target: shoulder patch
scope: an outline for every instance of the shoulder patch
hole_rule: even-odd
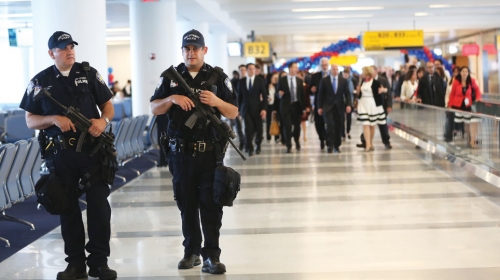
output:
[[[31,80],[28,86],[27,85],[26,94],[29,95],[33,90],[34,86],[34,82],[32,81]]]
[[[229,78],[226,78],[224,81],[225,84],[228,89],[232,92],[233,92],[233,89],[232,84]]]
[[[158,84],[157,85],[155,90],[158,90],[162,84],[163,82],[163,77],[160,77],[160,80]]]
[[[96,77],[99,82],[106,86],[106,84],[103,78],[97,70],[96,73]]]

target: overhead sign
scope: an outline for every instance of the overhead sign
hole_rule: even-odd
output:
[[[391,49],[412,48],[420,48],[424,46],[424,34],[423,30],[400,30],[398,31],[372,31],[364,32],[362,39],[362,45],[365,50],[387,50]]]
[[[462,46],[462,55],[467,56],[475,56],[479,55],[480,48],[479,45],[475,44],[467,44]]]
[[[357,63],[358,59],[358,57],[354,55],[350,55],[352,56],[332,56],[330,59],[330,64],[336,64],[342,66],[347,66],[352,65]]]
[[[248,42],[244,44],[244,53],[246,57],[262,58],[266,58],[270,57],[270,46],[269,42]]]
[[[495,44],[484,44],[483,46],[483,50],[487,52],[489,56],[490,55],[497,55],[497,50],[495,46]]]

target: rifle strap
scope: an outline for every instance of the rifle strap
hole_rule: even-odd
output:
[[[220,67],[214,67],[210,77],[209,78],[205,83],[204,85],[207,90],[210,90],[211,86],[216,84],[223,71]],[[215,94],[217,94],[216,92]]]

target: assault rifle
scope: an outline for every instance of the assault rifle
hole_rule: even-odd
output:
[[[224,138],[222,139],[228,141],[241,157],[244,161],[246,158],[242,153],[236,146],[232,141],[236,136],[235,132],[229,126],[226,122],[222,122],[217,115],[215,109],[208,105],[202,103],[199,99],[199,95],[194,92],[176,70],[172,65],[167,70],[163,72],[161,76],[171,80],[180,85],[184,89],[195,106],[194,108],[195,112],[191,116],[186,122],[186,126],[192,128],[196,122],[197,118],[201,116],[205,116],[208,120],[207,126],[211,122],[219,134]]]
[[[75,125],[77,129],[81,131],[77,146],[76,152],[81,152],[82,147],[84,139],[88,132],[88,130],[91,126],[92,122],[82,114],[80,113],[79,109],[71,106],[67,107],[60,103],[52,97],[50,92],[45,89],[41,89],[39,94],[35,95],[34,99],[36,100],[40,99],[42,95],[44,95],[64,110],[64,115],[70,119]],[[98,137],[99,145],[96,145],[90,154],[91,157],[95,155],[100,148],[103,148],[106,154],[116,160],[117,156],[116,150],[114,146],[114,136],[112,132],[107,132],[105,131]]]

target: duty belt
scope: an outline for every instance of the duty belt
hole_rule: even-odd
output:
[[[196,142],[187,142],[186,148],[186,152],[204,152],[213,151],[214,149],[214,144],[202,141],[198,141]]]
[[[78,140],[78,138],[76,137],[67,138],[63,135],[58,135],[53,137],[47,136],[46,139],[46,145],[45,150],[46,150],[52,147],[56,148],[60,150],[71,149],[76,149]],[[84,139],[83,143],[83,147],[85,148],[89,148],[91,143],[91,139],[87,137],[87,138]]]
[[[192,154],[195,157],[197,152],[202,152],[200,153],[212,151],[215,149],[215,145],[213,143],[209,142],[202,141],[190,142],[186,142],[185,140],[181,139],[170,139],[169,142],[169,146],[171,150],[175,152],[179,152],[188,154]]]

